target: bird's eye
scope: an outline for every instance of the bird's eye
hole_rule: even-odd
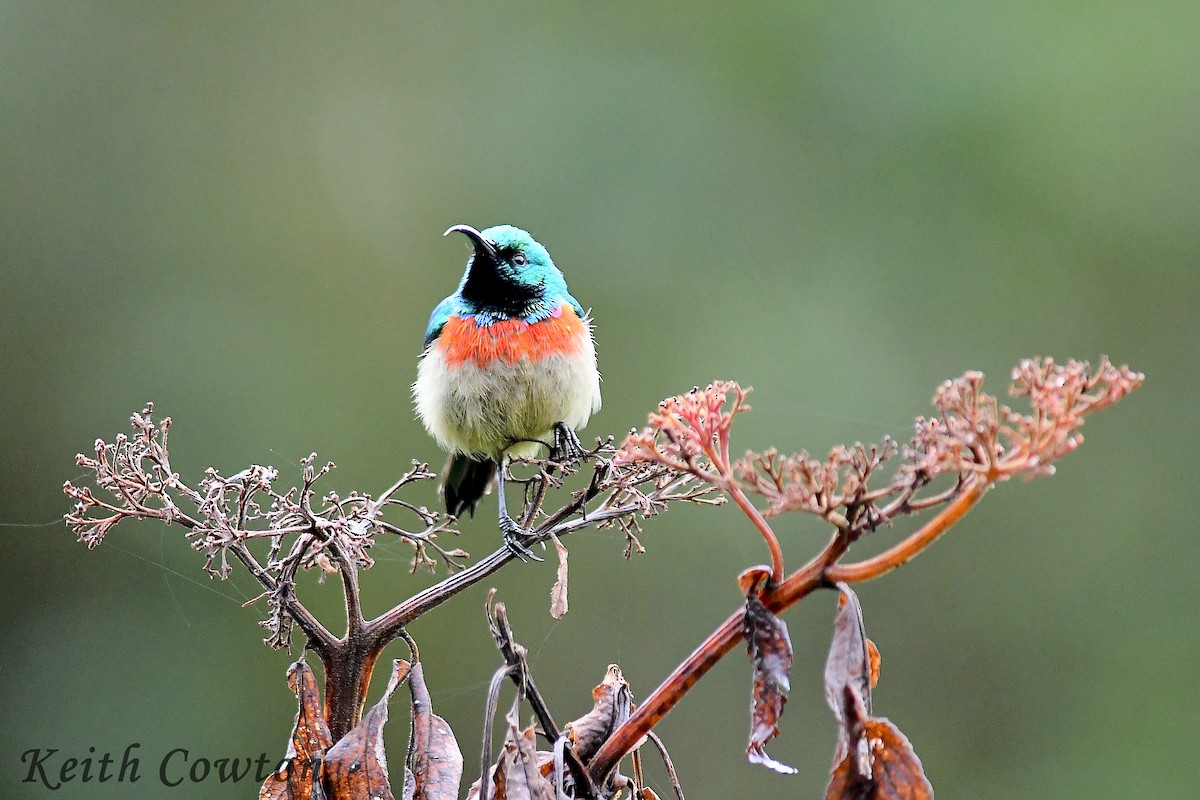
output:
[[[513,256],[511,260],[514,265],[519,267],[524,266],[528,263],[525,255],[521,253],[518,253]]]

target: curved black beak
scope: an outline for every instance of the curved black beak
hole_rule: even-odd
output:
[[[480,231],[468,225],[461,224],[452,226],[445,231],[443,236],[447,236],[454,232],[462,233],[472,240],[476,253],[483,253],[494,261],[497,257],[496,245],[492,242],[484,237]]]

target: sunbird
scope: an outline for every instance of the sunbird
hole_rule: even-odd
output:
[[[441,486],[448,513],[458,516],[473,511],[496,477],[498,485],[499,525],[506,545],[517,557],[541,560],[524,544],[529,535],[507,511],[504,489],[506,467],[511,456],[534,457],[545,447],[554,458],[578,458],[583,451],[576,432],[601,406],[600,382],[590,318],[568,290],[565,280],[546,249],[525,230],[502,224],[480,231],[467,225],[454,225],[442,234],[461,233],[470,239],[473,250],[456,291],[436,305],[429,320],[413,392],[416,409],[426,429],[450,455]]]

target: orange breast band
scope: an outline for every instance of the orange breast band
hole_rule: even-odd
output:
[[[448,366],[457,367],[469,361],[484,367],[497,360],[512,364],[521,360],[538,361],[553,355],[578,353],[581,345],[581,338],[586,335],[586,328],[570,304],[563,304],[555,315],[531,324],[522,319],[497,321],[487,325],[478,325],[473,318],[450,317],[436,342]]]

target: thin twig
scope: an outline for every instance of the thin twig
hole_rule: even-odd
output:
[[[516,671],[517,667],[511,664],[506,664],[494,673],[490,682],[485,704],[485,711],[482,740],[481,757],[480,798],[486,800],[490,797],[489,774],[491,766],[491,745],[494,733],[494,718],[497,711],[500,688],[504,680]]]
[[[527,661],[525,648],[516,642],[503,603],[490,604],[493,594],[489,594],[487,609],[489,624],[498,648],[508,667],[507,675],[518,685],[518,699],[528,701],[547,739],[553,742],[558,741],[562,735],[552,716],[548,706],[536,685]],[[566,763],[577,785],[586,792],[589,797],[598,797],[598,792],[590,774],[573,749],[567,747],[565,753]]]
[[[658,751],[664,763],[671,784],[677,800],[685,800],[684,794],[675,768],[672,760],[664,744],[659,736],[655,732],[651,731],[647,733],[647,737]]]
[[[302,630],[319,653],[335,646],[339,641],[293,594],[289,594],[285,602],[285,607],[288,614]],[[236,543],[228,549],[269,593],[275,593],[277,586],[276,581],[258,562],[244,544]]]

